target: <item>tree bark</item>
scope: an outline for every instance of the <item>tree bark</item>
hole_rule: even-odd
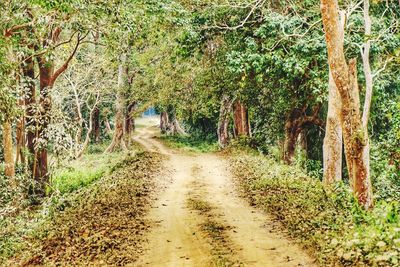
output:
[[[297,109],[293,109],[287,119],[285,125],[285,135],[284,144],[283,161],[288,165],[292,164],[295,153],[297,140],[302,130],[302,126],[300,122],[301,113],[303,113],[301,111]]]
[[[131,135],[135,128],[135,124],[133,112],[134,112],[136,106],[136,102],[134,101],[131,103],[130,103],[126,109],[124,131],[125,141],[128,146],[130,146],[131,142]]]
[[[35,139],[37,135],[37,122],[36,101],[36,89],[34,81],[35,77],[34,62],[32,58],[28,58],[23,65],[23,74],[26,80],[27,85],[26,100],[25,98],[26,112],[25,116],[26,122],[26,141],[27,147],[29,154],[28,160],[29,168],[34,178],[37,179],[37,173],[36,171],[39,167],[36,158]]]
[[[223,95],[221,100],[219,118],[217,130],[218,139],[219,147],[224,148],[228,145],[229,141],[229,115],[231,111],[232,107],[232,100],[227,95]]]
[[[169,123],[169,119],[168,112],[164,111],[162,113],[161,111],[160,118],[160,126],[161,132],[162,134],[166,134],[168,131]]]
[[[24,150],[26,142],[25,137],[25,116],[21,115],[17,122],[16,131],[16,151],[15,164],[17,165],[18,163],[25,164],[25,155]],[[20,106],[23,106],[23,100],[20,100],[19,103]]]
[[[327,45],[329,65],[342,102],[342,125],[345,148],[345,152],[352,169],[349,174],[354,185],[353,190],[359,202],[364,208],[368,209],[373,206],[372,189],[369,173],[368,161],[369,155],[365,155],[364,151],[368,143],[367,129],[363,128],[360,110],[360,103],[357,78],[356,60],[354,59],[347,64],[344,53],[344,49],[341,40],[340,26],[337,0],[321,0],[321,10]]]
[[[98,143],[100,140],[101,129],[100,128],[100,109],[96,107],[94,111],[93,118],[93,134],[93,138],[96,143]]]
[[[313,110],[312,115],[306,115],[306,111],[308,106],[306,105],[301,109],[295,108],[291,111],[286,120],[285,127],[285,135],[283,157],[284,162],[289,165],[293,163],[293,159],[295,154],[297,143],[300,134],[305,131],[305,127],[308,125],[317,125],[322,127],[324,122],[318,118],[319,112],[322,105],[317,103]]]
[[[123,91],[125,88],[127,76],[126,78],[127,71],[126,62],[126,56],[125,54],[121,56],[121,58],[118,73],[118,90],[116,100],[115,128],[113,138],[111,143],[105,151],[106,153],[110,153],[114,151],[119,147],[126,152],[127,148],[124,139],[124,108],[125,104],[124,97],[124,93]]]
[[[15,172],[13,154],[12,132],[12,127],[10,122],[9,121],[5,121],[4,123],[3,121],[3,145],[4,151],[5,171],[5,176],[8,177],[13,177],[15,176]]]
[[[245,136],[250,136],[250,124],[248,115],[248,111],[246,107],[242,102],[238,100],[234,103],[233,107],[234,121],[234,132],[236,137]]]
[[[340,119],[341,117],[341,100],[331,73],[329,71],[329,89],[328,112],[326,124],[326,129],[323,147],[324,183],[329,184],[342,180],[342,148],[343,144],[342,139],[342,128]]]
[[[50,92],[53,86],[52,78],[54,74],[54,66],[52,61],[48,61],[43,57],[38,57],[39,68],[40,90],[40,110],[39,123],[36,138],[40,138],[41,142],[36,148],[36,160],[38,164],[38,168],[34,170],[33,175],[44,189],[45,184],[48,183],[49,176],[48,171],[48,162],[47,139],[46,133],[49,123],[50,125],[50,115],[52,103]]]
[[[177,135],[175,134],[182,135],[187,135],[187,134],[183,128],[181,126],[178,120],[175,116],[172,117],[174,117],[171,123],[170,124],[169,129],[170,127],[170,133],[173,135]]]

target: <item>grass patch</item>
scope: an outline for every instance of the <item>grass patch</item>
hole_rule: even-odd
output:
[[[279,164],[273,159],[251,153],[242,153],[234,150],[229,157],[233,171],[242,191],[252,204],[257,206],[271,214],[287,229],[291,236],[298,240],[302,245],[314,251],[317,258],[322,266],[398,266],[400,250],[400,233],[399,206],[397,202],[378,202],[374,210],[367,212],[360,208],[346,185],[338,184],[330,188],[325,188],[320,181],[309,177],[298,168]]]
[[[242,266],[242,264],[238,262],[234,262],[231,258],[235,254],[230,239],[226,232],[232,228],[228,225],[219,221],[217,215],[213,212],[213,208],[214,209],[210,203],[197,197],[189,197],[187,204],[190,209],[200,212],[198,213],[202,216],[204,220],[199,226],[201,231],[208,237],[210,245],[212,246],[212,253],[213,257],[212,262],[213,266],[221,267],[230,266]]]
[[[217,142],[213,140],[207,139],[202,139],[198,137],[194,136],[170,135],[164,135],[160,137],[167,145],[173,148],[177,148],[187,150],[187,151],[207,153],[208,152],[213,152],[218,151],[219,148]]]
[[[207,202],[199,199],[189,198],[188,201],[188,207],[195,210],[202,212],[206,212],[204,213],[211,211],[212,208],[210,204]]]
[[[95,145],[88,148],[93,153],[85,154],[80,158],[67,163],[64,167],[58,169],[53,173],[50,184],[49,193],[54,192],[67,193],[72,192],[78,189],[86,186],[96,181],[105,175],[110,173],[110,171],[117,163],[122,161],[125,156],[123,152],[115,152],[110,154],[104,153],[104,145]]]

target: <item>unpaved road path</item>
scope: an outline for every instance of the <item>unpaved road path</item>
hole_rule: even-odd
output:
[[[170,176],[164,179],[166,188],[157,199],[149,214],[149,219],[156,224],[148,234],[147,238],[148,242],[145,254],[138,261],[136,266],[221,266],[213,260],[215,247],[212,241],[201,230],[200,225],[208,218],[188,208],[188,198],[193,195],[199,196],[213,207],[218,221],[230,226],[226,231],[230,252],[230,262],[234,262],[236,266],[315,266],[314,260],[283,234],[279,234],[271,230],[273,223],[268,216],[251,207],[236,194],[227,165],[224,159],[214,154],[206,154],[188,153],[171,149],[166,147],[154,137],[157,133],[157,128],[149,125],[139,129],[135,140],[151,151],[156,151],[169,156],[165,166],[169,169]]]

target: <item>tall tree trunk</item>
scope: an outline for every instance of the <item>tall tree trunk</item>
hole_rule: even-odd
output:
[[[343,147],[343,135],[341,117],[342,119],[341,108],[341,99],[333,77],[330,68],[329,71],[329,80],[328,89],[329,93],[328,102],[328,111],[326,123],[326,130],[323,147],[323,158],[324,174],[323,181],[328,184],[342,180],[342,169]],[[344,11],[340,11],[340,42],[342,47],[344,44],[344,40],[346,19]],[[352,173],[351,168],[352,165],[346,154],[346,161],[350,173]]]
[[[329,89],[328,112],[326,124],[326,130],[323,147],[324,180],[325,183],[328,184],[342,180],[342,130],[340,118],[341,118],[341,103],[340,96],[337,90],[337,88],[332,76],[331,72],[329,72]]]
[[[299,126],[299,117],[298,110],[294,109],[291,113],[287,120],[285,124],[285,135],[284,146],[283,159],[286,164],[292,164],[295,153],[297,141],[302,129],[300,124]]]
[[[217,129],[218,141],[220,148],[224,148],[228,145],[229,141],[229,115],[232,108],[232,101],[229,97],[228,95],[223,95],[221,100],[219,118]]]
[[[23,68],[23,74],[26,80],[27,85],[27,89],[25,102],[26,108],[26,141],[27,147],[29,154],[28,160],[29,168],[31,172],[33,177],[37,180],[39,176],[37,171],[39,167],[37,159],[37,154],[35,146],[35,142],[38,131],[38,119],[36,97],[36,90],[34,81],[35,77],[34,62],[32,58],[28,58],[24,63]]]
[[[250,126],[248,114],[248,111],[245,105],[239,100],[238,100],[233,104],[234,124],[234,129],[235,135],[236,137],[245,136],[250,136]]]
[[[122,55],[121,58],[118,73],[118,90],[116,100],[116,110],[115,119],[115,126],[113,138],[111,143],[108,147],[105,152],[108,153],[115,151],[120,146],[123,150],[127,150],[127,148],[123,137],[124,135],[124,106],[125,108],[124,93],[123,91],[125,88],[127,76],[126,78],[127,71],[126,62],[126,55]]]
[[[367,209],[373,206],[372,188],[369,173],[368,161],[369,155],[365,155],[364,151],[369,141],[366,134],[366,130],[363,126],[360,111],[360,103],[357,78],[356,60],[354,59],[347,64],[344,53],[344,49],[341,40],[341,35],[337,0],[321,0],[321,10],[327,45],[329,65],[342,102],[342,125],[345,148],[348,160],[352,165],[352,171],[349,175],[353,181],[354,187],[354,192],[360,204]]]
[[[4,123],[3,121],[3,144],[4,150],[5,170],[5,176],[9,177],[13,177],[15,176],[15,172],[13,154],[12,132],[12,127],[10,122],[9,121],[5,121]]]
[[[38,163],[38,167],[35,171],[34,177],[38,177],[38,182],[42,185],[44,190],[45,183],[48,183],[49,176],[48,169],[48,162],[47,139],[46,132],[50,123],[50,115],[52,104],[50,93],[53,86],[52,78],[54,73],[54,66],[52,61],[48,61],[43,57],[39,57],[39,66],[40,88],[40,101],[39,101],[41,110],[39,122],[40,120],[39,126],[36,137],[41,139],[43,142],[37,147],[36,158]]]
[[[366,92],[365,96],[363,113],[362,118],[362,123],[364,130],[364,134],[366,138],[366,144],[363,151],[363,159],[367,167],[367,176],[370,177],[370,141],[368,137],[368,121],[370,116],[370,112],[373,92],[373,77],[371,68],[370,63],[370,54],[371,40],[368,37],[367,39],[364,44],[363,48],[361,52],[363,64],[363,70],[366,82]],[[369,12],[370,5],[369,0],[364,0],[364,16],[365,32],[365,36],[367,37],[371,36],[372,32],[372,24]],[[354,186],[358,186],[356,183]]]
[[[96,107],[94,111],[93,118],[93,138],[96,143],[98,143],[100,140],[101,129],[100,128],[100,109]]]

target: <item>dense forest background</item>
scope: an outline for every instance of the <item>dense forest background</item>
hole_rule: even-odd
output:
[[[174,0],[109,0],[32,0],[20,1],[8,0],[0,2],[0,116],[2,145],[0,151],[0,206],[3,219],[20,208],[40,204],[48,196],[77,188],[101,175],[104,170],[99,170],[83,182],[72,183],[64,188],[57,176],[65,180],[74,179],[65,174],[68,163],[91,153],[106,155],[118,151],[127,152],[134,144],[135,118],[153,106],[160,116],[161,131],[169,141],[217,149],[248,147],[277,162],[298,168],[314,180],[347,189],[366,211],[376,207],[387,215],[388,220],[399,221],[400,173],[400,2],[393,0],[352,1],[240,0],[196,1]],[[390,242],[398,253],[398,243]]]

